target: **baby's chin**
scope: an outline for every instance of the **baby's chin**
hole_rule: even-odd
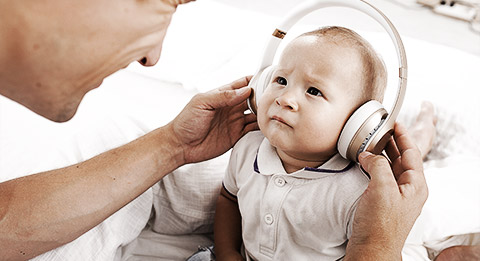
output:
[[[261,129],[260,129],[265,137],[268,139],[271,145],[277,148],[286,148],[284,149],[294,148],[294,141],[288,137],[289,135],[282,132],[278,130],[270,131],[269,130],[265,131]]]

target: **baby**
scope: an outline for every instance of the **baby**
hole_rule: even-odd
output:
[[[340,27],[326,27],[315,31],[303,34],[288,44],[284,50],[267,88],[259,101],[257,117],[260,131],[249,133],[239,140],[233,149],[221,192],[217,202],[214,230],[215,234],[215,253],[218,260],[337,260],[344,256],[347,243],[352,231],[352,224],[358,200],[368,185],[369,179],[358,165],[341,157],[337,150],[337,140],[347,119],[359,106],[370,100],[382,101],[386,84],[386,70],[384,64],[368,42],[351,30]]]

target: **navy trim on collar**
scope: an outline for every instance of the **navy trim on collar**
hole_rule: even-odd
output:
[[[315,172],[334,173],[339,173],[344,172],[352,168],[355,164],[352,160],[344,169],[339,170],[323,169],[319,168],[305,167],[304,170],[309,171]],[[258,157],[258,155],[256,155],[255,160],[253,165],[254,169],[255,172],[260,174],[257,161]],[[368,174],[364,171],[365,174],[370,178]]]
[[[305,167],[304,169],[308,171],[319,172],[334,173],[338,173],[346,171],[353,167],[355,164],[354,162],[350,162],[344,169],[340,170],[323,169],[319,168]]]

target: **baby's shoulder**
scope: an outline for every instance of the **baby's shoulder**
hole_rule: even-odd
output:
[[[265,138],[261,131],[257,130],[258,131],[253,131],[249,132],[246,134],[239,140],[237,142],[234,146],[234,150],[245,149],[251,149],[255,147],[258,147],[259,145],[263,140]]]
[[[341,181],[343,193],[350,195],[354,198],[360,197],[368,186],[370,179],[368,175],[362,170],[359,164],[351,162],[352,166],[342,175],[345,180]]]
[[[232,152],[230,160],[231,164],[233,159],[234,162],[245,162],[249,159],[254,158],[264,138],[263,134],[259,131],[251,131],[243,136],[234,146]]]
[[[354,182],[352,183],[359,184],[368,185],[370,178],[367,173],[364,172],[361,167],[360,164],[352,162],[352,166],[346,171],[348,178],[353,180]]]

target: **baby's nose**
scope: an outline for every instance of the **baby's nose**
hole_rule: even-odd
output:
[[[282,94],[275,99],[276,104],[289,110],[295,111],[298,110],[298,104],[295,95],[295,93],[290,91],[291,92],[287,91]]]

